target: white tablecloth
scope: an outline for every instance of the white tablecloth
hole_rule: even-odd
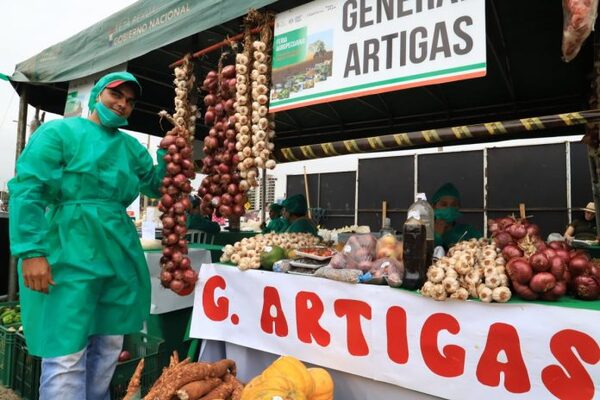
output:
[[[403,388],[398,386],[334,370],[328,369],[335,383],[335,399],[340,400],[392,400],[399,399],[424,400],[441,399],[441,398]],[[213,362],[225,358],[235,360],[239,379],[246,382],[258,375],[279,356],[274,354],[261,351],[226,342],[210,340],[203,340],[200,353],[200,361]]]
[[[193,293],[187,296],[179,296],[170,290],[163,287],[160,282],[160,264],[161,252],[145,252],[146,260],[150,274],[151,284],[151,305],[150,314],[161,314],[185,308],[193,307],[194,297]],[[202,249],[189,249],[189,256],[191,260],[193,268],[198,272],[202,263],[211,263],[211,256],[210,251]]]

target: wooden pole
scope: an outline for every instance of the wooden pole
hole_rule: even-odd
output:
[[[309,219],[313,219],[312,218],[310,207],[310,201],[308,184],[307,173],[306,167],[304,165],[304,176],[305,190],[305,194],[307,202],[307,206],[308,212],[307,210],[307,215]]]
[[[520,203],[519,205],[520,217],[521,219],[525,219],[526,218],[525,205],[524,203]]]
[[[266,223],[266,211],[267,203],[266,199],[267,195],[267,169],[263,167],[262,171],[261,200],[261,222]]]
[[[387,217],[387,201],[384,200],[382,203],[382,218],[381,227],[383,228],[385,225],[385,221]]]

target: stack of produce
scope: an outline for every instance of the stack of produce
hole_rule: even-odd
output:
[[[186,223],[186,211],[192,207],[188,196],[192,189],[190,181],[195,175],[192,157],[193,151],[192,146],[193,142],[197,109],[195,105],[191,104],[191,94],[195,86],[195,79],[192,64],[187,57],[181,67],[175,69],[175,115],[169,116],[165,110],[160,113],[161,117],[167,118],[175,127],[167,133],[161,142],[160,147],[168,152],[163,156],[167,170],[160,189],[162,194],[159,205],[159,210],[163,213],[161,217],[163,229],[163,255],[161,259],[161,281],[162,285],[180,295],[186,295],[191,293],[197,280],[197,272],[192,269],[191,262],[187,256],[188,250],[186,236],[187,232]]]
[[[401,243],[397,241],[394,235],[385,235],[378,240],[371,234],[360,234],[351,236],[343,247],[342,251],[334,255],[330,262],[329,267],[336,269],[342,269],[359,270],[362,272],[361,281],[368,283],[382,284],[387,282],[388,285],[395,287],[401,286],[404,275],[404,266],[402,262],[402,247]]]
[[[236,148],[238,152],[239,163],[238,168],[242,178],[241,187],[257,186],[258,169],[267,168],[272,169],[277,165],[271,156],[275,146],[272,140],[275,135],[274,115],[269,113],[269,96],[271,80],[270,60],[271,56],[272,32],[271,24],[259,12],[251,11],[245,19],[244,51],[236,55],[236,94],[235,111],[237,139]],[[256,23],[263,26],[258,40],[253,39],[251,29]]]
[[[8,305],[0,307],[0,325],[5,326],[19,324],[21,323],[21,306],[17,304],[18,305]],[[14,330],[18,329],[13,326]]]
[[[202,89],[208,92],[204,98],[204,102],[207,107],[204,117],[205,124],[210,127],[208,134],[204,140],[204,154],[202,172],[207,175],[203,180],[198,191],[199,195],[202,199],[201,210],[203,214],[210,216],[216,210],[218,215],[228,218],[242,216],[245,212],[244,205],[247,200],[246,193],[248,185],[242,184],[240,176],[237,172],[239,159],[235,149],[236,139],[234,110],[236,77],[235,66],[229,65],[221,67],[219,72],[210,70],[203,83]]]
[[[233,245],[226,245],[223,250],[223,254],[220,260],[222,262],[230,262],[238,266],[240,270],[253,269],[258,269],[261,265],[261,254],[264,252],[272,252],[274,248],[280,248],[286,251],[315,245],[321,240],[317,237],[307,233],[284,233],[280,234],[272,233],[261,235],[257,235],[250,238],[245,238]]]
[[[244,386],[236,377],[236,366],[234,361],[225,359],[213,363],[191,362],[189,358],[180,362],[175,352],[169,365],[160,376],[143,399],[148,400],[171,400],[175,399],[186,400],[241,400]],[[126,395],[123,400],[139,399],[142,372],[144,364],[143,358],[138,365],[129,383]]]
[[[334,396],[334,383],[330,374],[324,368],[307,368],[302,362],[295,358],[290,356],[282,356],[275,361],[258,376],[254,378],[247,384],[242,393],[241,400],[250,400],[297,399],[316,400],[333,400]]]
[[[441,301],[449,298],[453,299],[466,300],[470,297],[479,299],[483,302],[507,302],[511,297],[511,292],[508,286],[508,279],[505,273],[505,260],[496,250],[496,246],[488,243],[487,239],[470,239],[472,240],[459,242],[449,250],[448,255],[438,260],[428,269],[426,281],[420,291],[422,295]]]

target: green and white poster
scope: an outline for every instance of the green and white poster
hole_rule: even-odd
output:
[[[276,16],[273,49],[273,73],[270,108],[273,112],[372,94],[486,76],[485,0],[317,0],[279,14]]]

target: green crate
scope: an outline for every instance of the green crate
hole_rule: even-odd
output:
[[[159,355],[159,348],[163,340],[143,333],[125,335],[123,349],[131,354],[131,360],[119,363],[117,366],[111,382],[110,391],[112,400],[117,400],[122,399],[126,392],[128,384],[140,359],[145,358],[144,367],[141,379],[141,395],[145,395],[162,372],[162,367]]]
[[[124,396],[129,382],[140,359],[145,358],[141,389],[144,395],[156,380],[162,371],[162,366],[159,361],[159,347],[164,340],[141,333],[135,334],[125,335],[123,349],[129,351],[132,357],[129,361],[118,363],[110,385],[111,399],[115,400],[120,399]],[[15,368],[13,380],[13,389],[25,400],[39,400],[39,385],[41,370],[41,358],[28,354],[24,336],[17,332],[15,346]]]
[[[23,400],[38,400],[39,396],[39,383],[41,371],[41,357],[29,355],[26,343],[25,338],[20,332],[15,335],[14,353],[14,357],[13,388],[15,392],[21,396]]]
[[[15,336],[21,324],[14,324],[7,326],[0,326],[0,385],[5,387],[12,388],[12,377],[14,370],[14,354]]]
[[[15,335],[20,326],[20,322],[7,325],[0,325],[0,385],[7,387],[12,387],[12,378],[14,367],[14,351]],[[0,302],[0,311],[5,307],[14,307],[19,305],[18,300],[13,302]]]

